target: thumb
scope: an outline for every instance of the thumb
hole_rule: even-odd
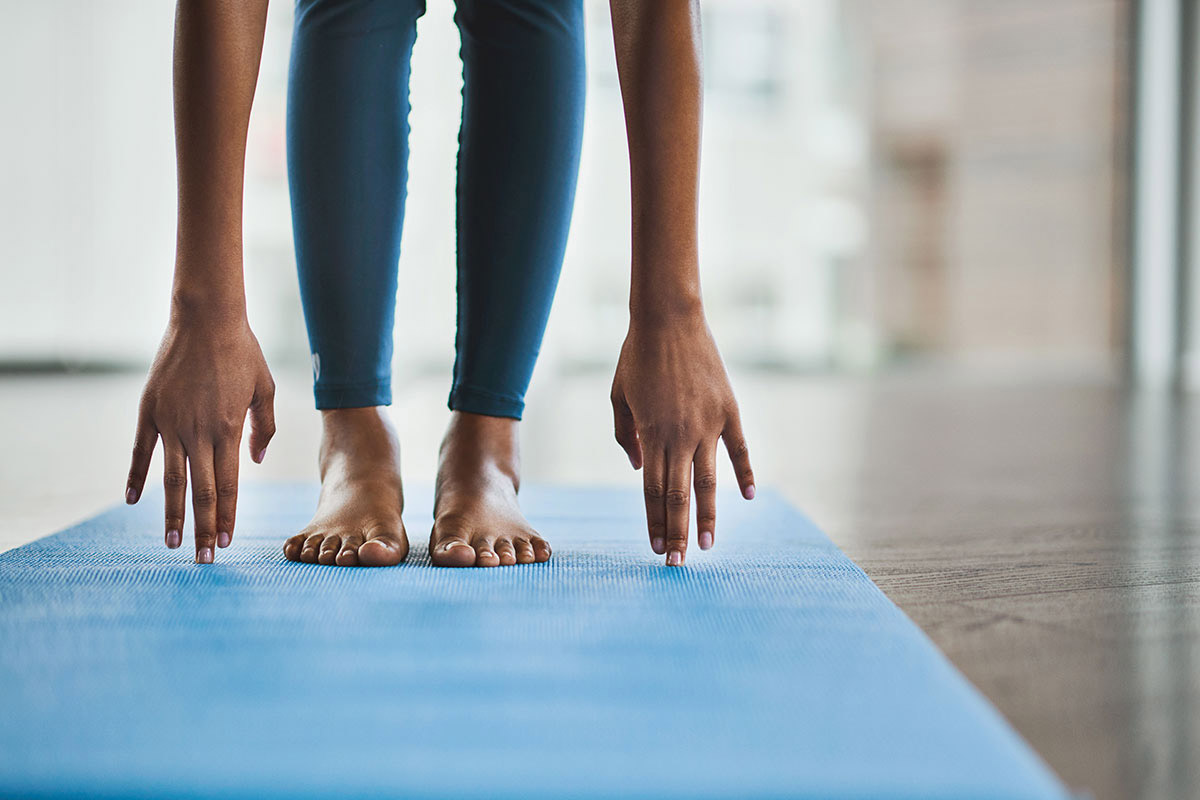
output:
[[[276,431],[273,403],[276,388],[273,380],[268,374],[256,390],[249,409],[251,432],[249,439],[250,456],[255,463],[261,463],[265,455],[266,448]]]
[[[614,395],[612,399],[614,414],[615,439],[626,453],[634,469],[641,469],[643,462],[643,454],[635,420],[631,410],[622,395]]]

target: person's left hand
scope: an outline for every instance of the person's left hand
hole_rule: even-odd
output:
[[[698,545],[706,551],[715,543],[717,439],[723,439],[744,498],[754,498],[754,478],[735,399],[720,355],[702,312],[697,311],[675,316],[661,316],[651,321],[633,319],[621,351],[611,392],[617,440],[636,469],[642,469],[649,535],[653,552],[666,555],[667,565],[682,565],[688,547],[691,486],[695,488]]]

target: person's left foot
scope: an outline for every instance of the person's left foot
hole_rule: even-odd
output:
[[[550,546],[528,523],[518,505],[519,469],[517,420],[479,415],[455,411],[441,447],[435,499],[434,523],[429,546],[432,563],[437,566],[458,567],[488,567],[548,561],[551,554]]]

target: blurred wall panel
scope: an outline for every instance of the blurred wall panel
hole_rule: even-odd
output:
[[[162,330],[174,245],[174,156],[170,110],[172,5],[131,0],[91,3],[57,0],[33,3],[3,0],[0,9],[4,22],[0,52],[0,103],[5,119],[0,136],[0,359],[25,361],[144,360],[153,352],[158,337],[145,340],[146,316]]]
[[[869,112],[874,155],[871,188],[872,253],[868,269],[874,273],[876,313],[882,336],[895,352],[933,353],[964,361],[1059,365],[1108,371],[1114,366],[1125,265],[1124,198],[1127,116],[1128,9],[1125,0],[1008,0],[999,3],[970,0],[852,0],[853,15],[868,32],[871,100]]]

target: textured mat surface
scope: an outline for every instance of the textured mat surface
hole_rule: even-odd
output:
[[[315,487],[259,486],[244,488],[234,546],[207,568],[189,563],[190,551],[162,547],[159,495],[0,556],[0,796],[428,797],[474,795],[497,797],[668,797],[1055,798],[1066,792],[1032,752],[905,616],[805,518],[769,492],[748,504],[729,496],[720,504],[717,548],[692,552],[686,569],[666,569],[647,547],[641,502],[636,491],[532,488],[523,492],[525,509],[556,549],[549,564],[482,570],[444,570],[428,566],[429,491],[412,491],[406,519],[415,547],[406,566],[374,570],[287,563],[280,542],[306,522],[315,503]]]

